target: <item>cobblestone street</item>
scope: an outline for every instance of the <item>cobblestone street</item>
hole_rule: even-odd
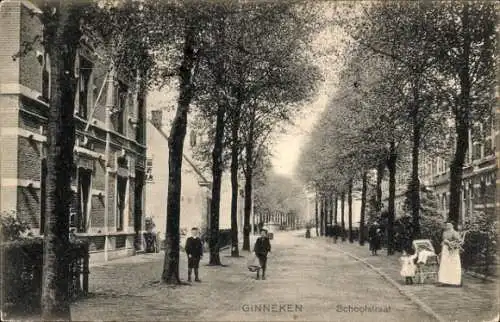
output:
[[[91,297],[76,303],[72,306],[72,320],[101,320],[110,321],[123,320],[220,321],[285,321],[290,320],[327,321],[401,321],[406,320],[433,321],[433,318],[404,296],[392,285],[370,268],[337,249],[324,239],[305,239],[301,233],[277,233],[273,242],[273,251],[270,256],[267,280],[255,280],[255,275],[246,269],[247,258],[230,258],[227,251],[223,252],[221,258],[226,267],[206,267],[207,258],[203,259],[201,269],[202,283],[190,286],[170,287],[159,283],[163,259],[162,254],[140,255],[129,263],[125,261],[92,267],[91,272]],[[181,256],[181,278],[186,279],[186,257]],[[362,310],[366,312],[353,312]]]

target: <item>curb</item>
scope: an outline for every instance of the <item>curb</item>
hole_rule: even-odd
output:
[[[483,279],[483,280],[491,282],[495,282],[496,280],[493,278],[489,276],[471,271],[466,271],[463,273],[471,277],[479,279]]]
[[[446,320],[439,315],[430,307],[422,301],[416,296],[412,293],[402,288],[401,285],[389,276],[380,269],[371,264],[364,260],[350,253],[339,249],[335,249],[354,259],[362,263],[368,267],[376,272],[385,279],[396,288],[397,288],[399,292],[405,296],[411,301],[418,305],[425,312],[433,317],[440,322],[446,322]]]

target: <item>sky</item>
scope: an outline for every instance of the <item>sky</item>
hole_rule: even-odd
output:
[[[287,132],[279,136],[278,137],[273,147],[273,153],[272,164],[275,172],[279,174],[285,175],[290,177],[294,177],[295,168],[303,145],[307,143],[309,133],[312,129],[322,110],[325,108],[328,101],[328,96],[325,94],[319,96],[314,103],[307,107],[302,115],[294,120],[295,125],[291,124],[287,126]]]
[[[303,113],[297,116],[293,121],[295,125],[288,125],[286,134],[280,135],[277,137],[273,145],[273,153],[272,164],[275,172],[291,177],[295,177],[295,170],[302,146],[307,143],[308,138],[308,134],[313,128],[321,113],[327,107],[330,95],[335,92],[335,87],[338,72],[341,68],[341,64],[337,54],[343,50],[345,35],[337,28],[332,28],[319,33],[313,44],[313,50],[315,51],[316,63],[319,67],[323,75],[323,82],[319,85],[318,92],[313,102],[303,107]],[[325,15],[333,14],[331,10],[325,10]]]

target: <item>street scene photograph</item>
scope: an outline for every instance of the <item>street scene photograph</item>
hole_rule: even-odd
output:
[[[500,119],[498,78],[499,5],[494,1],[479,1],[177,0],[0,0],[0,320],[5,321],[244,321],[495,322],[500,320],[500,275],[498,254],[500,207],[498,151]]]

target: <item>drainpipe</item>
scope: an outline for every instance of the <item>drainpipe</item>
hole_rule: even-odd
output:
[[[111,131],[110,120],[111,112],[114,106],[113,104],[114,84],[114,71],[113,66],[110,66],[110,71],[106,80],[107,84],[107,92],[105,106],[105,120],[106,138],[105,153],[106,157],[105,180],[105,230],[104,259],[107,263],[108,259],[109,238],[109,234],[108,219],[110,210],[109,199],[110,190],[109,185],[109,174],[113,166],[112,163],[113,162],[110,149],[110,142],[111,138],[110,131]]]

